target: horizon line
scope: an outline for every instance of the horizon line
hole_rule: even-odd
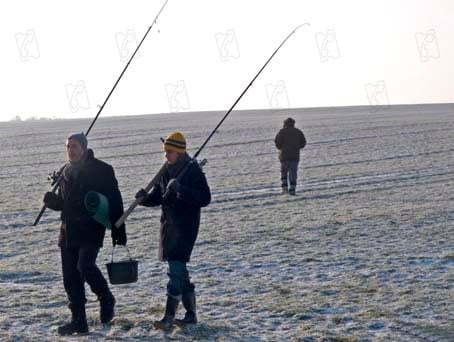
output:
[[[324,106],[302,107],[276,108],[268,108],[240,109],[234,110],[231,112],[261,111],[280,111],[303,110],[326,109],[355,108],[371,108],[380,109],[393,107],[412,106],[447,105],[454,105],[454,102],[424,102],[420,103],[405,103],[391,104],[369,105],[356,105]],[[118,114],[102,116],[101,118],[128,117],[138,116],[157,115],[187,114],[196,113],[212,113],[225,112],[226,110],[217,109],[213,110],[187,111],[165,112],[133,114]],[[52,116],[54,117],[37,116],[33,115],[23,119],[20,115],[15,115],[20,118],[20,120],[13,118],[6,120],[0,120],[0,122],[16,122],[39,121],[64,120],[86,120],[93,119],[90,117],[75,117],[69,118]]]

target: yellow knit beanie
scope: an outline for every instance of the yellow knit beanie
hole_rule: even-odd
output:
[[[165,138],[163,146],[164,151],[168,152],[169,151],[174,151],[179,153],[183,153],[186,152],[186,140],[184,136],[181,132],[172,132]]]

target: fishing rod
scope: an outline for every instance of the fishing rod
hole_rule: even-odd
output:
[[[235,107],[254,82],[272,59],[280,49],[286,42],[300,27],[305,26],[309,26],[309,23],[305,23],[296,27],[281,43],[275,50],[258,72],[247,86],[233,104],[220,121],[194,155],[191,161],[185,165],[185,167],[180,171],[176,177],[177,180],[181,179],[191,163],[195,161],[197,157],[215,133]],[[116,227],[120,227],[124,223],[126,219],[133,210],[138,205],[142,202],[144,198],[137,198],[118,220],[115,224]],[[144,189],[148,193],[156,183],[159,182],[160,177],[165,170],[166,164],[164,164],[150,182]],[[169,194],[167,190],[162,197],[164,197]]]
[[[90,125],[85,134],[85,136],[89,136],[88,135],[98,118],[116,87],[139,49],[159,17],[161,13],[167,4],[168,0],[166,0],[156,16],[152,23],[148,28],[142,39],[136,48],[134,52],[110,91],[108,95],[103,103],[99,108],[98,112],[93,120]],[[63,177],[63,169],[59,172],[58,178],[54,179],[54,185],[51,191],[54,194],[57,190]],[[35,220],[33,226],[36,226],[39,222],[47,207],[45,203],[41,209],[41,210]]]

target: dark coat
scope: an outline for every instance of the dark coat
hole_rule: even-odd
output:
[[[300,157],[300,149],[304,148],[306,144],[306,139],[302,131],[298,129],[293,126],[289,126],[281,129],[278,133],[275,138],[275,144],[277,149],[279,149],[279,157],[280,161],[299,161]]]
[[[162,210],[161,217],[160,241],[159,256],[161,261],[177,261],[188,262],[190,258],[198,233],[200,222],[201,207],[207,206],[211,200],[211,193],[205,176],[197,162],[190,162],[188,157],[174,166],[167,167],[160,179],[159,183],[154,186],[151,192],[144,200],[141,204],[148,207],[160,205]],[[190,163],[187,170],[179,181],[180,185],[178,193],[170,192],[169,197],[163,198],[168,183],[170,179],[175,178],[176,172],[189,162]]]
[[[123,205],[122,198],[114,172],[113,168],[108,164],[94,157],[93,151],[88,149],[82,165],[80,171],[75,179],[67,179],[63,176],[57,196],[46,205],[51,209],[61,211],[62,228],[60,238],[60,246],[65,246],[69,248],[79,247],[82,245],[91,245],[97,247],[102,247],[106,228],[102,225],[93,219],[85,207],[84,202],[85,195],[90,191],[94,191],[102,194],[107,197],[109,204],[110,219],[112,226],[112,230],[117,229],[113,226],[116,221],[123,213]],[[126,233],[124,225],[120,229],[124,235]]]

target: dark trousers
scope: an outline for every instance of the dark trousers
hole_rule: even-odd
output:
[[[281,185],[283,188],[287,188],[290,182],[290,188],[291,190],[295,190],[297,182],[297,175],[298,165],[299,161],[281,161]]]
[[[169,261],[168,264],[169,265],[168,272],[169,280],[167,286],[167,295],[177,299],[181,299],[182,295],[190,292],[194,292],[195,286],[191,283],[188,271],[185,262],[175,261]]]
[[[82,305],[86,302],[84,282],[88,283],[92,291],[99,297],[104,295],[109,292],[108,284],[96,264],[96,259],[100,248],[91,246],[82,246],[78,248],[61,248],[61,253],[63,276],[64,287],[71,305]]]

